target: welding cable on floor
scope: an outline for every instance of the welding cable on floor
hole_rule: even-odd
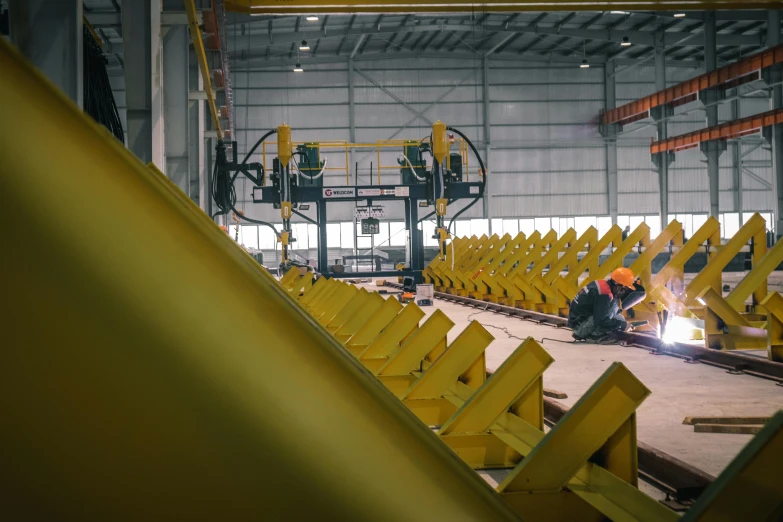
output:
[[[510,333],[506,327],[502,327],[490,324],[480,323],[482,326],[499,330],[503,332],[510,338],[517,339],[521,341],[526,341],[527,339],[515,335]],[[477,312],[469,315],[467,319],[469,322],[474,321],[473,317],[485,313],[489,312],[489,310],[482,310],[484,311]]]
[[[576,340],[567,341],[558,339],[550,338],[545,338],[545,337],[540,340],[536,341],[543,345],[544,341],[550,341],[557,342],[565,344],[577,344]]]
[[[452,131],[456,133],[464,139],[471,149],[476,157],[480,165],[482,174],[482,193],[486,190],[487,184],[487,172],[481,157],[473,144],[465,134],[455,128],[447,126],[446,128],[448,131]],[[462,214],[483,198],[474,198],[474,200],[454,215],[449,223],[447,229],[451,234],[451,228],[456,219]]]

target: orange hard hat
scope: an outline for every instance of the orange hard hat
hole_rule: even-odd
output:
[[[634,282],[634,276],[633,272],[629,268],[621,267],[614,270],[611,274],[611,279],[617,283],[631,289],[635,289]]]
[[[228,228],[226,226],[222,225],[220,225],[220,227],[224,232],[228,233]]]

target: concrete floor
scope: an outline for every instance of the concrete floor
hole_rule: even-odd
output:
[[[753,436],[746,435],[694,433],[693,427],[681,424],[684,418],[690,416],[769,416],[783,408],[783,388],[772,381],[750,376],[729,374],[721,369],[702,364],[689,364],[675,357],[653,355],[640,348],[583,344],[565,344],[547,339],[572,340],[570,330],[556,328],[440,300],[436,300],[433,307],[422,307],[428,316],[438,307],[456,324],[447,337],[450,343],[473,320],[478,320],[496,338],[486,351],[488,369],[496,369],[529,335],[539,341],[556,360],[544,374],[544,386],[569,394],[568,398],[559,400],[571,407],[614,361],[622,362],[653,392],[637,411],[638,436],[640,440],[672,455],[710,474],[718,475]],[[368,289],[377,290],[376,285],[367,285]]]

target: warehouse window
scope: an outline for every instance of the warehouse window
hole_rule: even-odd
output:
[[[258,227],[254,225],[241,225],[239,231],[239,243],[247,248],[257,249],[259,248],[258,233]]]
[[[259,248],[263,250],[277,250],[277,243],[276,236],[273,230],[266,226],[260,226],[259,229]],[[281,229],[278,225],[277,230]]]
[[[340,228],[341,231],[340,236],[341,248],[348,249],[354,249],[354,222],[340,222]]]
[[[379,225],[379,233],[375,235],[374,240],[374,246],[389,246],[389,222],[380,222]]]
[[[656,215],[652,215],[650,216],[645,216],[644,219],[645,223],[649,226],[650,230],[650,239],[652,240],[656,238],[661,232],[661,225],[660,216]]]
[[[702,227],[707,220],[709,216],[706,214],[693,214],[691,221],[691,229],[689,230],[686,229],[686,238],[690,238],[698,229]]]
[[[519,229],[520,219],[502,219],[502,226],[500,230],[503,234],[508,234],[514,237],[519,234],[520,228]]]
[[[597,218],[597,229],[599,237],[600,237],[607,233],[611,229],[612,225],[611,217],[607,216],[601,216]]]
[[[471,230],[471,222],[468,220],[459,220],[454,223],[454,228],[452,229],[457,237],[469,237],[472,235]]]
[[[489,227],[488,220],[484,219],[470,219],[470,225],[471,235],[475,235],[476,237],[480,237],[483,235],[489,236]]]
[[[404,222],[389,222],[390,234],[390,246],[405,246],[407,238],[407,233]]]
[[[307,231],[309,247],[311,249],[318,249],[318,229],[317,225],[307,223]]]
[[[291,225],[292,231],[293,236],[295,240],[292,244],[292,250],[304,250],[309,248],[309,240],[308,236],[307,223],[295,223]]]
[[[341,227],[339,223],[327,223],[326,227],[327,239],[327,248],[340,248],[341,244]]]
[[[577,236],[581,236],[589,227],[596,227],[597,222],[597,218],[594,216],[584,216],[578,217],[572,219],[570,226],[574,228]]]
[[[763,212],[759,211],[758,213],[765,219],[766,223],[766,229],[770,230],[774,229],[774,224],[771,212]],[[756,212],[744,212],[743,215],[743,223],[747,222],[754,214]]]
[[[494,218],[490,220],[490,224],[491,232],[500,236],[504,234],[503,230],[503,226],[502,224],[503,220],[498,218]]]
[[[536,228],[534,219],[519,219],[519,231],[523,233],[528,237],[535,232]]]
[[[551,222],[550,218],[535,218],[534,223],[535,221],[535,230],[540,233],[542,237],[548,233],[552,229]]]

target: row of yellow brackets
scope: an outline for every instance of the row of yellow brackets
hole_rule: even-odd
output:
[[[638,478],[635,411],[650,392],[622,363],[614,363],[550,431],[544,432],[543,373],[554,360],[532,337],[524,342],[487,378],[484,352],[494,338],[475,320],[448,345],[446,336],[455,324],[439,309],[419,325],[425,314],[414,302],[404,306],[394,299],[333,279],[320,278],[313,284],[311,275],[292,270],[281,279],[281,283],[305,309],[399,399],[451,449],[473,469],[512,468],[495,490],[525,520],[593,520],[638,521],[678,520],[678,515],[637,488]],[[771,463],[783,456],[783,412],[778,413],[706,492],[682,520],[765,520],[780,508],[783,497],[783,470]],[[747,485],[763,478],[764,486],[747,491]]]
[[[442,291],[556,315],[567,316],[568,302],[589,282],[606,277],[633,252],[639,254],[629,267],[640,278],[648,293],[646,301],[635,309],[640,318],[649,320],[652,328],[658,328],[656,312],[664,309],[678,316],[708,318],[707,345],[731,349],[770,346],[770,358],[775,359],[781,343],[777,335],[768,343],[765,329],[767,318],[777,326],[783,325],[783,301],[777,293],[767,293],[767,277],[783,260],[783,241],[766,250],[766,221],[756,212],[725,245],[721,245],[719,221],[711,217],[684,243],[681,223],[673,220],[656,238],[651,239],[649,225],[642,223],[623,240],[621,228],[614,226],[599,239],[596,228],[590,227],[580,236],[571,228],[559,238],[553,229],[542,237],[538,230],[529,236],[522,233],[513,238],[507,233],[503,236],[455,238],[453,249],[447,249],[447,259],[435,258],[424,271],[424,279]],[[736,255],[747,251],[751,252],[752,268],[726,298],[721,297],[722,271]],[[684,265],[698,252],[707,252],[708,263],[690,283],[684,284]],[[744,344],[735,337],[709,337],[719,335],[718,320],[758,339],[755,343]],[[659,253],[671,253],[670,259],[658,273],[652,273],[652,261]],[[607,256],[603,263],[599,261],[602,253]],[[753,314],[742,317],[747,310]]]

